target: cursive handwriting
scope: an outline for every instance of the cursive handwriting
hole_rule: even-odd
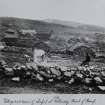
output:
[[[27,105],[25,104],[32,105],[52,105],[54,104],[57,105],[55,104],[60,105],[94,105],[96,103],[96,99],[92,98],[94,99],[86,98],[82,98],[84,99],[78,98],[74,98],[70,99],[72,98],[68,99],[62,98],[59,96],[55,96],[53,97],[43,98],[39,97],[34,99],[34,98],[31,100],[24,100],[26,99],[18,100],[14,99],[4,98],[4,103],[7,105],[18,105],[16,104],[21,105]]]

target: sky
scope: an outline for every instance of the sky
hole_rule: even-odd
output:
[[[91,24],[105,27],[105,0],[0,0],[0,17],[7,17],[5,16],[12,17],[16,17],[30,19],[36,19],[34,20],[43,19],[53,19],[69,21],[79,22],[80,23]]]

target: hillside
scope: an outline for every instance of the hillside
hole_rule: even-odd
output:
[[[74,22],[70,22],[58,20],[34,20],[18,18],[6,17],[1,17],[0,20],[0,39],[3,39],[4,35],[5,37],[5,32],[6,30],[11,28],[16,31],[23,30],[21,29],[30,30],[35,30],[40,33],[44,31],[45,32],[51,32],[51,35],[48,39],[46,35],[47,34],[41,34],[40,37],[41,37],[39,41],[42,42],[43,42],[47,45],[44,46],[48,46],[51,50],[55,51],[58,50],[63,50],[63,51],[67,49],[71,51],[74,51],[76,47],[77,48],[81,46],[79,45],[87,46],[96,52],[103,55],[105,54],[105,28],[92,25],[83,24]],[[33,45],[33,42],[35,42],[33,37],[33,39],[29,40],[22,39],[24,40],[22,41],[18,40],[19,45],[20,47],[24,45],[25,46]],[[75,51],[79,52],[75,54],[77,54],[80,52],[77,50]],[[17,46],[15,42],[14,42],[16,46]],[[46,40],[44,39],[45,37],[46,39]],[[83,49],[82,53],[84,51]],[[38,34],[37,37],[39,36]],[[42,43],[41,45],[43,45]]]
[[[46,22],[54,24],[55,23],[56,24],[72,27],[70,28],[75,28],[85,30],[96,32],[105,32],[105,28],[100,26],[92,25],[80,23],[76,22],[68,21],[59,20],[51,19],[45,19],[44,22]]]
[[[67,40],[69,40],[69,38],[77,38],[81,39],[83,38],[88,41],[93,41],[97,39],[98,40],[103,39],[104,41],[105,28],[92,25],[81,24],[79,23],[73,22],[69,22],[57,20],[41,20],[43,21],[35,20],[23,19],[17,18],[5,17],[1,17],[0,20],[0,28],[1,32],[6,29],[10,27],[11,24],[15,29],[19,30],[22,29],[35,29],[37,31],[52,31],[52,36],[58,36],[63,38]],[[98,38],[97,36],[98,33]]]

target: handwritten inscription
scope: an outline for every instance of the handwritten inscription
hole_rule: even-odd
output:
[[[30,105],[94,105],[96,103],[96,99],[84,98],[83,99],[79,98],[66,99],[62,98],[59,96],[53,96],[55,97],[43,98],[35,98],[34,100],[34,98],[31,100],[24,100],[26,99],[22,100],[24,99],[20,100],[16,100],[7,98],[4,98],[4,103],[7,105],[18,105],[16,104],[21,105],[27,105],[25,104]]]

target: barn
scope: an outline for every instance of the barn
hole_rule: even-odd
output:
[[[87,45],[83,43],[79,43],[70,48],[71,51],[73,51],[73,56],[78,56],[80,58],[85,58],[87,53],[92,57],[95,57],[95,53],[94,49]]]

